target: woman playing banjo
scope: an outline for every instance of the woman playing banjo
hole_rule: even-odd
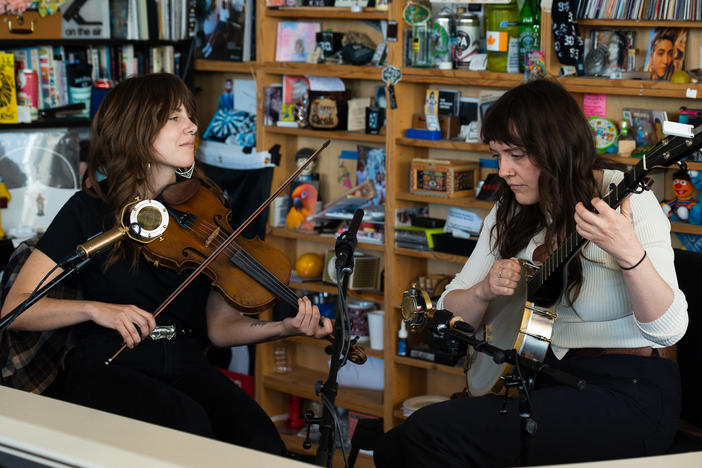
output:
[[[670,225],[652,192],[646,191],[627,197],[616,210],[601,198],[624,177],[622,172],[600,168],[588,122],[573,97],[555,81],[536,80],[511,89],[490,107],[482,125],[482,137],[498,162],[502,183],[495,206],[487,215],[474,252],[444,292],[437,306],[460,316],[477,329],[490,303],[514,294],[522,273],[518,258],[537,261],[552,253],[564,238],[574,232],[589,241],[569,263],[566,289],[556,304],[551,345],[545,360],[549,365],[588,381],[583,392],[538,376],[529,399],[538,430],[529,439],[526,461],[522,458],[519,400],[493,394],[454,399],[417,410],[402,424],[385,435],[374,452],[377,467],[402,466],[420,467],[513,466],[517,464],[550,464],[662,454],[667,450],[676,431],[681,406],[678,364],[659,355],[657,348],[671,346],[683,336],[688,323],[686,299],[677,284],[670,241]]]

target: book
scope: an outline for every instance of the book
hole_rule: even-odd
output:
[[[674,72],[683,69],[685,58],[688,30],[684,28],[659,28],[651,28],[644,67],[644,71],[649,72],[649,78],[652,80],[670,80]]]
[[[637,148],[649,145],[658,141],[653,114],[653,111],[648,109],[632,108],[622,108],[622,117],[627,121],[629,128],[629,134],[635,139]]]
[[[320,23],[313,22],[279,21],[278,25],[276,43],[276,61],[301,62],[306,62],[309,54],[316,47],[316,33],[320,31],[321,27]]]
[[[279,119],[282,102],[282,84],[277,84],[264,87],[263,100],[263,117],[264,125],[274,126]]]
[[[15,67],[14,56],[12,53],[0,52],[0,123],[18,123],[15,75]]]
[[[235,0],[228,2],[212,1],[211,12],[201,23],[201,27],[204,37],[201,45],[197,48],[199,57],[214,60],[247,61],[252,59],[251,50],[251,45],[253,34],[253,0]]]
[[[362,145],[357,145],[357,151],[358,155],[356,171],[356,185],[361,185],[364,181],[369,180],[373,182],[375,186],[376,195],[371,201],[371,205],[381,205],[385,204],[386,188],[385,180],[386,176],[385,169],[385,148],[375,148]]]
[[[310,86],[309,80],[305,76],[284,75],[282,85],[283,87],[282,92],[283,104],[298,104],[303,103],[305,98],[309,92]]]
[[[458,116],[460,107],[459,103],[460,99],[460,91],[454,90],[439,90],[438,95],[438,115],[454,116]]]

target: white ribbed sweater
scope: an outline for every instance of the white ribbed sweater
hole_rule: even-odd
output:
[[[683,336],[688,324],[687,303],[683,294],[678,287],[673,261],[674,256],[670,240],[670,225],[652,191],[631,196],[635,233],[661,277],[674,289],[674,299],[667,311],[657,320],[647,323],[638,322],[633,314],[625,282],[614,258],[592,243],[588,243],[583,249],[585,257],[594,261],[582,260],[584,280],[580,294],[574,305],[577,314],[562,298],[557,307],[558,316],[554,325],[552,344],[553,352],[560,358],[571,348],[594,347],[617,347],[626,348],[650,346],[659,347],[672,345]],[[500,257],[491,250],[490,231],[495,222],[495,206],[485,218],[476,247],[461,271],[446,288],[436,307],[442,308],[445,295],[453,289],[467,289],[485,278],[493,262]],[[602,193],[606,193],[611,183],[616,184],[622,180],[624,174],[620,171],[604,170]],[[545,233],[541,232],[516,257],[531,259],[535,248],[543,243]]]

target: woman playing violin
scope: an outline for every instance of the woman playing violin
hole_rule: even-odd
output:
[[[300,300],[297,315],[276,323],[249,319],[230,306],[204,275],[200,275],[155,318],[152,313],[189,275],[146,261],[137,244],[123,239],[106,255],[97,256],[79,275],[85,300],[42,299],[15,320],[11,327],[22,330],[51,330],[69,326],[74,328],[75,346],[67,356],[63,398],[71,402],[272,453],[285,454],[285,448],[274,425],[257,403],[208,362],[202,350],[208,341],[220,347],[248,344],[294,335],[322,337],[332,332],[331,324],[306,297]],[[82,189],[64,205],[22,268],[2,308],[3,316],[27,298],[42,278],[82,241],[119,224],[123,207],[136,198],[153,199],[193,167],[192,177],[203,178],[195,164],[196,119],[194,98],[184,83],[176,76],[163,73],[125,79],[108,93],[93,120],[90,155]],[[156,326],[175,325],[175,339],[147,339]],[[128,348],[107,367],[104,362],[123,342]]]
[[[541,260],[566,236],[575,232],[589,241],[569,263],[565,292],[556,303],[556,318],[545,363],[587,381],[583,391],[547,379],[543,374],[536,375],[536,386],[530,393],[531,416],[537,424],[535,435],[529,437],[520,428],[520,399],[493,395],[458,398],[419,409],[401,425],[386,434],[375,451],[376,466],[441,467],[545,465],[660,454],[667,450],[677,429],[680,407],[680,387],[677,363],[659,356],[658,349],[674,344],[683,336],[688,323],[686,299],[677,284],[670,238],[670,225],[651,190],[629,196],[614,210],[603,198],[612,183],[617,184],[624,178],[622,172],[597,168],[597,157],[588,123],[575,99],[556,81],[538,80],[510,89],[489,108],[482,125],[482,137],[498,162],[501,181],[496,204],[484,220],[477,245],[464,266],[446,289],[436,305],[461,316],[477,330],[491,302],[514,294],[522,273],[518,259]],[[528,450],[522,452],[523,440]]]

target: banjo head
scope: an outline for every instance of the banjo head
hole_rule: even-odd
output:
[[[522,267],[522,276],[512,296],[502,296],[490,303],[476,336],[499,348],[507,350],[516,349],[520,355],[534,359],[543,360],[549,347],[555,313],[541,310],[526,300],[527,294],[526,282],[533,276],[533,268],[521,261]],[[503,377],[509,373],[512,366],[508,364],[496,364],[491,355],[471,349],[467,358],[469,367],[466,372],[468,394],[478,396],[493,392],[499,392],[503,386]]]

